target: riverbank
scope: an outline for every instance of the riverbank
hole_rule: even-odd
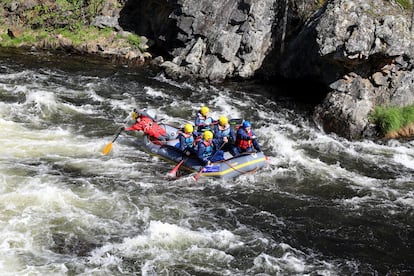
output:
[[[51,32],[41,31],[36,31],[25,28],[7,27],[3,25],[0,29],[1,36],[0,39],[0,46],[17,48],[43,50],[59,50],[81,54],[97,55],[118,64],[125,64],[130,66],[139,65],[143,65],[151,57],[150,53],[145,51],[148,47],[145,43],[146,39],[127,32],[117,32],[110,29],[99,29],[95,27],[87,27],[71,32],[62,29]]]
[[[68,1],[59,1],[60,4],[45,3],[41,2],[29,4],[29,1],[13,2],[7,1],[0,5],[0,47],[8,47],[43,50],[61,50],[67,52],[96,55],[110,60],[118,64],[135,65],[142,65],[152,56],[148,51],[148,39],[131,32],[125,31],[120,27],[115,17],[101,14],[108,14],[101,2],[99,7],[92,9],[92,5],[97,5],[99,1],[93,1],[87,6],[79,6]],[[76,12],[81,8],[82,12]]]

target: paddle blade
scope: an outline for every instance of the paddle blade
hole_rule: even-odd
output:
[[[109,153],[112,148],[113,143],[111,142],[103,149],[102,153],[105,155]]]
[[[198,174],[194,176],[194,179],[196,182],[201,175],[205,167],[204,167],[197,173]]]
[[[176,178],[177,176],[177,172],[180,167],[184,161],[184,159],[180,161],[167,175],[167,177],[172,178]]]

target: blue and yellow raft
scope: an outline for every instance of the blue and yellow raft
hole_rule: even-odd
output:
[[[158,141],[154,141],[145,136],[144,137],[144,149],[151,154],[174,163],[178,163],[184,160],[181,168],[185,169],[190,172],[198,172],[202,169],[200,176],[207,177],[214,177],[226,179],[237,177],[243,174],[252,173],[265,166],[268,162],[268,157],[262,152],[248,153],[244,153],[238,156],[233,157],[230,153],[226,152],[224,153],[225,160],[213,163],[210,165],[204,166],[196,156],[185,156],[182,151],[175,146],[178,142],[177,136],[179,131],[179,129],[166,124],[159,124],[167,130],[168,142],[163,144]]]

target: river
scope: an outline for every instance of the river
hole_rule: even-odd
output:
[[[296,103],[275,86],[270,93],[264,87],[254,84],[229,83],[217,85],[195,82],[175,82],[148,68],[140,69],[113,66],[103,61],[85,57],[55,55],[50,53],[20,52],[2,49],[0,53],[0,275],[412,275],[414,271],[414,141],[351,141],[320,131],[311,120],[309,105]],[[246,174],[232,180],[200,179],[196,182],[191,175],[184,175],[171,182],[164,177],[174,166],[144,152],[135,146],[134,140],[143,137],[140,133],[123,133],[106,156],[101,151],[113,138],[119,127],[130,123],[132,109],[147,107],[157,111],[158,119],[173,123],[192,122],[196,111],[204,104],[210,106],[214,118],[223,114],[233,118],[244,118],[252,122],[263,151],[269,156],[269,165],[255,174]]]

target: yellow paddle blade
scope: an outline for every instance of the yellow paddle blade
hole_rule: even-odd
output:
[[[102,152],[105,156],[108,152],[109,154],[109,152],[112,148],[113,143],[111,141],[103,150]]]

